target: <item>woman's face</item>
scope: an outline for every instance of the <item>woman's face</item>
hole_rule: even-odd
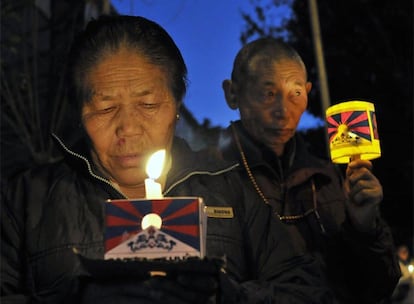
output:
[[[115,53],[107,56],[88,72],[87,80],[92,92],[92,97],[90,103],[85,103],[82,109],[83,124],[92,143],[93,151],[98,164],[105,172],[111,181],[116,183],[121,188],[135,187],[141,184],[147,176],[145,172],[146,161],[153,152],[160,149],[165,149],[169,152],[172,144],[178,108],[169,85],[168,76],[159,67],[149,63],[145,58],[136,53],[124,48]]]

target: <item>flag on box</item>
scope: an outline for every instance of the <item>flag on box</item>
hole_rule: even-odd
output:
[[[176,197],[170,198],[166,197],[161,199],[128,199],[110,200],[106,201],[105,216],[106,223],[105,232],[105,259],[138,257],[151,259],[156,258],[171,258],[195,256],[203,258],[205,254],[206,230],[206,216],[205,209],[202,199],[198,197]]]

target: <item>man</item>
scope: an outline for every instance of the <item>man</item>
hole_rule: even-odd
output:
[[[220,148],[225,159],[230,160],[237,160],[241,163],[242,175],[246,185],[253,188],[262,199],[263,203],[271,206],[275,217],[279,218],[290,228],[292,237],[298,246],[303,246],[323,262],[331,286],[342,303],[375,303],[388,297],[392,292],[398,280],[400,273],[394,252],[392,236],[388,227],[381,218],[378,207],[382,199],[382,188],[380,182],[371,172],[372,166],[371,161],[361,160],[354,160],[349,163],[344,181],[340,172],[331,163],[313,156],[306,150],[306,146],[296,130],[301,117],[307,107],[307,95],[311,89],[311,84],[307,79],[306,67],[297,52],[285,43],[271,38],[262,38],[248,44],[241,49],[235,58],[231,80],[223,80],[223,87],[226,100],[230,108],[239,110],[241,120],[231,124],[226,131],[229,141]]]

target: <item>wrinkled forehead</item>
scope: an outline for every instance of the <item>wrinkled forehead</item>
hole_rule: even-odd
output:
[[[248,63],[247,71],[248,75],[246,76],[256,77],[261,75],[261,74],[271,70],[276,73],[278,69],[287,67],[292,68],[298,69],[298,71],[302,71],[306,74],[306,70],[302,62],[298,60],[290,58],[274,58],[270,56],[256,56],[251,59]]]
[[[274,84],[279,81],[283,81],[282,82],[290,80],[295,81],[299,81],[304,83],[307,81],[306,70],[300,62],[291,59],[277,60],[269,58],[264,58],[262,57],[249,63],[249,66],[246,73],[241,77],[246,85],[250,84],[252,85],[256,84],[260,84],[264,82],[271,82]]]
[[[405,247],[400,247],[399,249],[398,247],[398,252],[403,253],[408,253],[408,249]]]

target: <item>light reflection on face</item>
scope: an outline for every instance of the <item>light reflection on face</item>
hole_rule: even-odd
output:
[[[240,117],[243,125],[250,135],[256,140],[264,144],[271,149],[278,155],[282,154],[284,146],[294,134],[301,117],[307,106],[307,93],[310,91],[311,85],[306,79],[306,72],[303,66],[295,61],[286,59],[278,61],[257,61],[254,68],[252,68],[246,82],[240,86],[236,96],[240,113]]]
[[[174,99],[166,73],[159,67],[149,63],[144,57],[126,49],[121,50],[106,57],[90,70],[88,76],[89,85],[93,90],[91,101],[83,105],[82,114],[83,123],[87,133],[91,140],[94,152],[98,163],[108,176],[110,180],[122,187],[132,187],[142,183],[146,177],[145,167],[148,157],[155,151],[159,149],[167,149],[167,154],[171,147],[175,128],[177,110],[177,103]]]

